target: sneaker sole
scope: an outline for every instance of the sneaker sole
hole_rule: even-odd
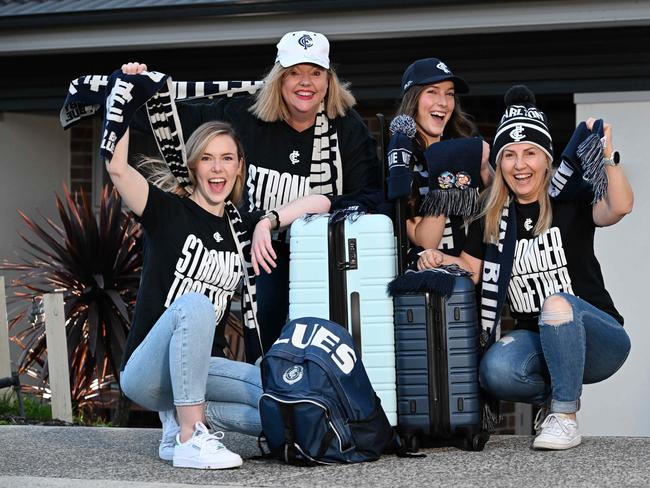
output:
[[[168,462],[173,461],[173,453],[173,449],[169,449],[172,451],[171,453],[166,453],[162,451],[159,450],[159,458],[164,461]]]
[[[533,443],[533,449],[554,450],[564,450],[572,448],[577,446],[581,444],[581,436],[578,436],[570,441],[569,443],[556,443],[552,441],[537,441],[537,438]]]
[[[206,463],[200,462],[194,459],[178,458],[173,458],[173,467],[213,470],[237,468],[243,465],[243,461],[242,459],[225,462],[217,463]]]

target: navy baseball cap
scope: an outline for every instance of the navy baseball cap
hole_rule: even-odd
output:
[[[402,78],[402,96],[414,85],[427,85],[449,80],[453,82],[456,93],[465,93],[469,92],[469,86],[462,78],[455,76],[445,63],[436,58],[426,58],[417,60],[410,65],[405,71]]]

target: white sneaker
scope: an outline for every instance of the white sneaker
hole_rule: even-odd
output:
[[[223,432],[218,432],[214,434],[210,434],[206,426],[200,422],[195,423],[195,430],[191,438],[184,443],[180,443],[180,434],[178,435],[173,457],[173,467],[181,467],[203,469],[219,469],[234,468],[242,465],[242,459],[239,455],[228,450],[220,441],[224,436]]]
[[[563,450],[578,446],[581,442],[581,435],[578,429],[578,425],[576,421],[560,413],[550,413],[541,425],[541,431],[534,440],[532,448],[539,449]]]
[[[180,431],[180,427],[176,421],[175,410],[171,410],[158,412],[162,425],[162,436],[159,447],[159,458],[165,461],[172,461],[173,459],[176,442],[176,436]]]

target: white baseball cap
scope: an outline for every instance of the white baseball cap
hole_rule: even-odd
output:
[[[329,59],[329,41],[323,34],[306,31],[287,32],[277,44],[277,53],[276,62],[278,62],[285,68],[302,63],[306,63],[315,64],[325,69],[329,69],[330,64]]]

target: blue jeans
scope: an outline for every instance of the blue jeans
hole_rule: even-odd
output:
[[[595,383],[603,380],[614,374],[622,365],[629,354],[630,340],[622,326],[611,316],[579,298],[565,293],[557,294],[567,300],[572,308],[573,320],[557,325],[545,324],[540,316],[539,333],[526,330],[516,330],[506,335],[488,349],[480,363],[480,380],[482,388],[495,397],[503,400],[541,405],[550,403],[551,412],[572,413],[578,410],[583,384]]]
[[[215,307],[205,295],[190,292],[177,298],[158,320],[130,357],[120,377],[120,388],[129,399],[150,410],[159,411],[171,410],[174,406],[196,405],[206,403],[206,416],[213,427],[257,436],[261,429],[257,402],[262,393],[260,369],[252,365],[220,358],[210,357],[215,330]]]
[[[257,316],[264,353],[266,353],[279,336],[287,320],[289,307],[289,245],[283,242],[273,241],[273,248],[277,255],[276,268],[272,269],[272,273],[268,274],[262,269],[260,275],[256,279]]]

